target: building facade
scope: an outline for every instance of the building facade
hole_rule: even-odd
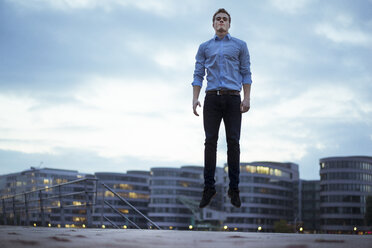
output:
[[[63,184],[85,178],[94,178],[93,175],[82,173],[72,170],[66,170],[46,168],[37,168],[31,167],[31,169],[16,173],[0,176],[0,194],[2,201],[1,212],[6,213],[1,220],[5,223],[7,218],[13,219],[13,223],[18,223],[24,225],[42,225],[42,219],[45,225],[64,227],[79,227],[88,223],[85,202],[89,202],[93,200],[93,196],[89,195],[87,200],[85,193],[77,194],[80,192],[88,191],[93,191],[94,182],[84,182],[72,184],[68,184],[57,188],[52,186]],[[57,197],[60,194],[69,194],[69,196],[61,198]],[[14,199],[14,208],[13,205],[13,198],[6,198],[12,195],[17,195]],[[26,196],[21,194],[25,192],[31,192]],[[25,211],[27,203],[27,212]],[[63,214],[60,213],[63,209]],[[38,189],[45,189],[40,191]]]
[[[202,184],[203,167],[197,166],[184,166],[180,168],[170,168],[160,167],[151,169],[150,194],[149,217],[163,229],[174,229],[183,230],[188,229],[189,226],[195,223],[195,218],[192,206],[193,202],[199,201],[203,187]],[[190,206],[185,202],[189,202]]]
[[[198,208],[204,185],[202,166],[183,166],[179,168],[156,167],[148,171],[129,171],[125,173],[98,172],[93,175],[81,173],[77,171],[45,168],[33,168],[17,173],[0,176],[0,196],[2,200],[0,208],[0,223],[31,225],[46,225],[62,227],[107,227],[134,228],[132,222],[142,228],[152,228],[152,224],[116,196],[119,195],[148,217],[163,229],[184,230],[188,229],[211,230],[223,230],[225,226],[228,230],[273,232],[276,221],[284,220],[290,224],[294,231],[300,231],[299,227],[303,227],[303,232],[352,233],[360,231],[369,231],[364,222],[366,197],[372,194],[372,157],[360,156],[351,157],[331,157],[320,159],[320,180],[299,180],[298,165],[293,163],[261,162],[241,163],[239,188],[242,204],[241,208],[233,208],[227,195],[229,182],[227,165],[223,168],[216,167],[216,187],[217,193],[208,207],[202,209]],[[15,212],[10,211],[13,202],[21,208],[25,206],[25,196],[10,198],[8,197],[30,191],[35,193],[27,195],[28,209],[37,209],[26,213],[21,211]],[[69,182],[88,178],[93,180],[89,184],[79,183],[70,184]],[[51,198],[58,193],[67,194],[64,198]],[[41,201],[44,207],[44,214],[40,213]],[[91,209],[84,205],[88,202],[92,203]],[[100,184],[106,184],[115,194]],[[88,192],[96,194],[88,196]]]
[[[225,197],[224,207],[227,217],[225,224],[229,229],[244,231],[258,231],[270,232],[274,231],[274,223],[283,219],[290,223],[295,222],[298,217],[298,182],[299,178],[298,165],[293,163],[259,162],[254,162],[250,163],[241,163],[240,173],[240,197],[243,205],[238,209],[233,207],[230,202],[229,198]],[[226,181],[225,186],[225,192],[227,192],[228,184]],[[225,166],[226,178],[227,176],[227,166]]]
[[[330,233],[351,233],[359,231],[367,231],[368,229],[364,223],[366,197],[372,194],[372,157],[358,156],[350,157],[331,157],[320,159],[320,184],[321,188],[320,197],[321,225],[320,227],[323,232]]]
[[[320,180],[300,180],[300,187],[301,196],[300,200],[301,218],[302,225],[304,232],[309,233],[316,233],[320,231]]]

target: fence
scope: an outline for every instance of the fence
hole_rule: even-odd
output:
[[[119,225],[108,217],[105,211],[105,205],[111,209],[111,213],[115,213],[121,218],[125,219],[129,226],[133,228],[141,228],[128,215],[119,211],[116,206],[110,203],[105,197],[104,191],[109,191],[123,204],[129,207],[133,212],[146,220],[148,228],[153,228],[160,229],[158,225],[150,220],[150,219],[111,188],[105,184],[100,182],[95,178],[85,178],[52,186],[12,195],[1,198],[0,215],[0,223],[6,225],[23,225],[67,227],[105,227],[104,220],[116,228],[120,228]],[[100,212],[100,221],[94,222],[93,216],[98,216]],[[99,193],[102,195],[102,201],[97,201]]]

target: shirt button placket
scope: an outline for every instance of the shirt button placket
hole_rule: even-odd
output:
[[[222,83],[224,75],[223,70],[223,40],[224,39],[220,40],[219,58],[219,73],[220,71],[219,76],[220,76],[219,81],[219,89],[223,88],[222,87]]]

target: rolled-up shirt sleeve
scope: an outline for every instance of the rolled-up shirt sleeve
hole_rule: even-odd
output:
[[[195,58],[196,60],[194,73],[193,78],[194,78],[192,84],[194,86],[198,86],[202,87],[203,80],[205,75],[205,62],[206,58],[205,57],[204,44],[201,44],[199,47],[198,51]]]
[[[250,65],[250,57],[249,53],[248,48],[245,42],[244,41],[241,48],[240,59],[240,73],[242,77],[242,84],[252,84],[251,74]]]

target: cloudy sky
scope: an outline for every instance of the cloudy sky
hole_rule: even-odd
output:
[[[243,116],[241,144],[241,162],[263,161],[294,162],[299,164],[301,179],[319,179],[318,161],[321,157],[359,155],[372,156],[372,0],[267,0],[263,1],[161,0],[0,0],[0,174],[22,171],[32,166],[80,170],[89,173],[100,171],[121,172],[136,169],[146,170],[156,166],[178,167],[185,165],[203,165],[204,136],[201,117],[193,116],[191,103],[194,59],[199,44],[213,37],[212,15],[220,7],[226,8],[232,16],[230,34],[246,41],[251,55],[252,85],[251,110]],[[218,167],[226,162],[226,143],[222,123],[218,148]]]

